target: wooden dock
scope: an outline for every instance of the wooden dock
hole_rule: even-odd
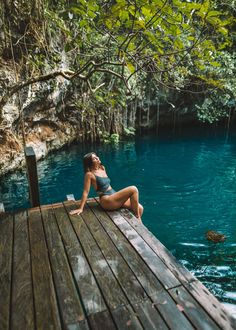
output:
[[[40,329],[44,330],[51,329],[170,329],[178,330],[199,329],[236,329],[236,321],[231,318],[217,299],[173,257],[171,253],[150,233],[144,225],[138,223],[134,216],[127,210],[108,212],[103,211],[95,199],[89,199],[82,216],[69,216],[69,211],[75,208],[78,203],[72,201],[20,211],[14,214],[1,214],[0,219],[0,329]]]

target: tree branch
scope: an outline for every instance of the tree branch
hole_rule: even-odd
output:
[[[66,71],[59,70],[61,71],[56,71],[48,74],[35,77],[31,78],[26,81],[21,82],[9,87],[7,91],[4,96],[0,99],[0,109],[5,105],[10,97],[23,88],[35,83],[39,82],[48,81],[48,80],[56,78],[58,76],[62,76],[66,79],[70,80],[73,76],[74,72],[69,70],[64,70]]]
[[[99,85],[94,89],[92,89],[91,84],[89,80],[87,80],[87,83],[91,92],[93,93],[97,93],[95,92],[106,84],[104,83],[102,83]]]
[[[98,71],[103,72],[107,72],[120,78],[125,84],[128,89],[130,89],[124,77],[115,72],[110,69],[103,69],[101,68],[107,65],[116,66],[123,66],[125,62],[116,62],[104,61],[97,63],[94,61],[90,60],[81,68],[76,72],[69,70],[61,70],[52,72],[44,75],[33,77],[25,81],[17,83],[12,86],[10,86],[0,100],[0,122],[2,115],[2,109],[6,104],[11,96],[12,96],[23,88],[38,82],[43,82],[47,81],[51,79],[55,79],[56,77],[61,76],[68,80],[72,80],[78,78],[87,81],[92,75],[94,73]],[[90,66],[91,68],[88,73],[84,75],[82,73],[87,70]],[[98,88],[97,88],[93,91],[96,91]],[[102,87],[100,84],[99,88]]]

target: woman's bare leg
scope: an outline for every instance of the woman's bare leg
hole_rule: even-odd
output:
[[[123,207],[129,209],[133,210],[132,209],[132,205],[131,204],[130,199],[126,201],[122,206]],[[144,209],[143,206],[139,203],[139,213],[141,219],[143,212]]]
[[[124,205],[126,201],[130,200],[130,204],[132,209],[137,217],[140,218],[140,214],[139,209],[140,211],[139,202],[139,198],[138,189],[134,186],[130,186],[128,187],[123,189],[111,195],[107,195],[103,196],[100,199],[100,203],[103,208],[109,210],[114,210],[119,208]]]

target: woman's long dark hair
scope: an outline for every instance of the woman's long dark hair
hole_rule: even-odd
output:
[[[93,163],[92,156],[97,154],[94,152],[89,152],[91,153],[86,153],[88,154],[84,155],[83,160],[84,173],[91,171],[92,165],[93,167]]]
[[[97,156],[98,155],[94,152],[91,152],[84,155],[83,160],[84,173],[91,171],[91,170],[93,166],[92,154],[93,155]],[[100,164],[100,168],[104,169],[104,166],[101,162]]]

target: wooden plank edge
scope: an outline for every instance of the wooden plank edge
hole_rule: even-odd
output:
[[[13,214],[9,215],[5,213],[0,213],[0,235],[3,235],[2,238],[0,236],[0,304],[1,308],[0,315],[0,329],[6,329],[10,328],[11,303],[12,295],[12,277],[13,255],[14,233],[14,227]],[[5,242],[9,249],[6,249]]]
[[[43,225],[42,214],[40,208],[38,208],[38,212],[35,212],[35,210],[28,210],[28,217],[29,239],[31,258],[31,264],[33,284],[34,297],[36,314],[36,323],[39,328],[43,328],[42,324],[43,325],[47,318],[48,322],[47,327],[55,329],[61,329],[61,321],[59,307],[56,295],[55,289],[55,285],[53,277],[51,264],[50,262],[47,243],[44,229]],[[44,291],[44,297],[41,296]],[[42,308],[46,308],[44,312]],[[45,285],[47,289],[45,291]]]
[[[120,282],[116,277],[115,273],[114,275],[118,282],[121,287],[121,289],[127,298],[128,305],[126,304],[122,304],[118,306],[114,309],[115,308],[109,308],[110,311],[114,319],[116,324],[119,329],[124,329],[128,328],[133,329],[143,329],[143,324],[148,323],[149,325],[148,329],[154,329],[150,327],[153,321],[153,319],[158,320],[160,326],[161,325],[160,329],[167,329],[165,322],[162,317],[158,310],[154,309],[153,311],[152,320],[147,320],[147,314],[155,307],[152,307],[152,302],[147,293],[145,299],[140,299],[136,301],[131,302],[128,296]],[[89,205],[90,202],[94,202],[94,199],[90,199],[86,205],[86,208],[90,211],[93,216],[97,218],[97,215],[93,211]],[[100,248],[100,245],[95,238],[92,233],[90,228],[88,228],[91,234]],[[149,312],[143,305],[144,303],[149,306]],[[109,235],[103,227],[103,229],[108,236]],[[110,262],[107,260],[108,264],[110,268]],[[99,220],[100,226],[104,227],[100,222]],[[141,313],[136,313],[138,309]],[[124,261],[126,264],[127,262],[125,259]],[[77,207],[79,206],[74,202]],[[114,244],[113,240],[110,241]],[[109,219],[107,213],[106,215]],[[116,227],[118,230],[120,229]],[[120,254],[119,249],[118,252]],[[67,202],[63,203],[66,204]],[[82,216],[83,219],[83,213]]]
[[[136,219],[128,209],[122,209],[121,212],[122,215],[138,233],[166,265],[170,269],[174,275],[178,277],[181,283],[185,282],[188,283],[197,280],[197,279],[187,268],[183,266],[167,248],[149,231],[147,227],[142,224],[136,224]]]
[[[236,320],[233,318],[231,316],[221,303],[193,274],[179,262],[167,248],[142,224],[137,224],[135,218],[129,210],[124,209],[120,212],[131,225],[143,238],[156,254],[158,254],[170,269],[179,279],[185,288],[191,295],[202,307],[210,317],[214,319],[215,317],[210,313],[211,307],[202,302],[203,295],[208,296],[204,298],[211,301],[212,306],[218,309],[217,316],[218,322],[216,322],[220,327],[228,325],[224,321],[224,317],[228,318],[228,322],[232,324],[233,328],[236,328]],[[201,296],[199,296],[195,288],[196,286],[201,287]],[[160,254],[160,251],[164,252],[163,258]],[[166,262],[168,260],[171,262]],[[144,232],[143,227],[145,230]],[[126,215],[129,214],[129,216]]]
[[[230,323],[233,327],[232,329],[236,329],[236,320],[228,312],[224,307],[212,293],[195,277],[191,273],[188,269],[183,266],[163,244],[141,223],[138,223],[136,217],[127,209],[121,209],[122,211],[120,212],[124,218],[132,227],[144,240],[150,247],[162,260],[174,275],[177,276],[180,281],[187,290],[202,307],[211,318],[216,317],[210,313],[211,307],[202,302],[202,298],[206,296],[204,300],[206,299],[211,301],[213,307],[217,308],[219,313],[217,318],[218,320],[217,324],[221,327],[226,326]],[[202,295],[200,297],[194,286],[202,287],[201,291]],[[160,252],[160,246],[161,250],[165,252],[165,257],[161,257]],[[98,197],[93,199],[100,205]],[[226,322],[230,322],[228,323],[224,323],[224,318],[226,318]],[[167,263],[165,262],[169,259],[171,262]],[[130,215],[127,219],[127,212]],[[125,210],[126,214],[124,214],[124,210]],[[219,314],[221,316],[219,319]],[[108,214],[109,217],[109,211]]]
[[[144,262],[157,279],[162,283],[163,287],[167,289],[180,285],[180,281],[178,279],[169,269],[166,265],[159,257],[150,247],[143,239],[136,230],[134,230],[124,217],[122,217],[119,211],[104,211],[106,214],[120,231],[128,241]],[[164,278],[162,275],[165,273]]]
[[[55,289],[56,299],[58,306],[58,310],[62,327],[68,329],[82,329],[86,330],[90,329],[87,318],[84,312],[83,306],[81,304],[79,295],[73,274],[71,273],[71,269],[65,249],[64,244],[57,222],[54,212],[53,207],[54,203],[46,206],[46,208],[40,206],[41,210],[43,228],[45,233],[46,243],[48,251],[50,265],[52,272],[53,283]],[[55,257],[55,249],[51,242],[49,245],[50,238],[48,234],[52,231],[51,224],[50,225],[51,219],[46,221],[44,218],[43,211],[50,215],[53,219],[53,226],[59,229],[57,231],[58,240],[57,244],[59,243],[61,249],[64,251],[63,256],[66,266],[66,270],[63,274],[63,281],[65,280],[67,275],[72,278],[71,284],[69,289],[72,294],[73,299],[79,299],[79,305],[82,311],[73,324],[69,321],[65,315],[66,315],[62,307],[66,307],[68,308],[66,299],[61,301],[60,299],[65,293],[64,289],[61,288],[58,279],[57,270],[55,270],[54,265],[58,263],[58,261]],[[63,203],[57,203],[56,206],[59,205],[63,207]],[[74,316],[75,314],[73,310]]]

